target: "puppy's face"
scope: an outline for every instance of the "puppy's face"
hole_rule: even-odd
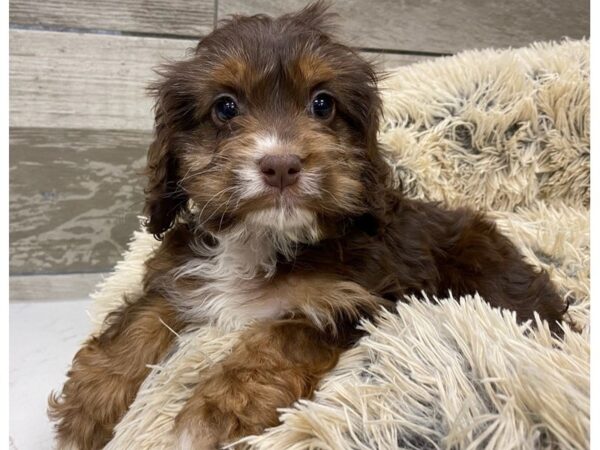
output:
[[[325,31],[327,14],[317,5],[295,14],[275,19],[265,17],[235,18],[201,41],[191,59],[168,66],[162,74],[164,78],[154,89],[157,95],[156,116],[156,140],[150,150],[148,163],[150,180],[147,195],[148,229],[155,234],[163,233],[172,223],[179,210],[188,208],[207,229],[217,232],[239,224],[268,228],[300,240],[318,240],[323,225],[332,219],[364,213],[364,200],[376,150],[375,135],[380,104],[375,85],[376,81],[373,69],[352,50],[333,41]]]

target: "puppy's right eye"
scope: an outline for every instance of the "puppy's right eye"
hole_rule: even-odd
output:
[[[213,113],[216,119],[221,122],[225,122],[231,120],[239,114],[239,108],[236,102],[232,97],[228,96],[221,96],[215,103],[213,109]]]

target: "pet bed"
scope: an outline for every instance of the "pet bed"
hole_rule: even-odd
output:
[[[566,330],[563,341],[553,339],[545,326],[518,325],[510,312],[492,309],[477,296],[457,299],[416,298],[399,300],[396,314],[385,313],[378,324],[362,323],[368,335],[342,357],[334,371],[324,379],[315,397],[281,411],[281,424],[244,441],[254,449],[347,449],[438,448],[471,449],[588,448],[589,444],[589,49],[588,41],[536,44],[522,49],[470,51],[393,70],[380,84],[385,105],[380,138],[398,183],[408,196],[440,201],[450,206],[468,205],[487,211],[518,246],[530,262],[549,271],[561,294],[570,300],[569,316],[581,329],[581,333]],[[202,370],[223,358],[236,341],[237,333],[226,333],[214,327],[190,327],[179,335],[177,348],[148,375],[128,413],[119,423],[108,449],[174,448],[173,420],[193,390]],[[136,232],[124,257],[94,295],[93,317],[99,329],[106,314],[120,305],[124,295],[133,300],[140,291],[143,262],[159,244],[145,232]]]

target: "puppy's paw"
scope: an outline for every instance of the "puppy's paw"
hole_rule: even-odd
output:
[[[179,450],[215,450],[221,447],[232,443],[246,436],[260,433],[265,428],[260,416],[260,411],[249,405],[247,401],[243,401],[241,405],[237,403],[239,397],[232,398],[231,392],[223,393],[222,391],[217,401],[213,401],[212,397],[199,392],[188,401],[175,420],[175,430]],[[274,409],[273,413],[276,419],[276,413]]]

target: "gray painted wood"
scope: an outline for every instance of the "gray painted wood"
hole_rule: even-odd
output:
[[[364,51],[360,53],[362,57],[373,64],[378,71],[384,71],[398,67],[412,64],[435,58],[431,56],[412,55],[404,54],[369,52]]]
[[[12,30],[10,45],[10,127],[45,127],[79,129],[114,129],[147,130],[152,128],[152,99],[145,93],[145,88],[156,76],[153,71],[160,63],[170,59],[179,59],[186,56],[186,50],[195,46],[197,41],[132,37],[22,30]],[[409,63],[422,59],[418,56],[383,54],[378,57],[384,68]]]
[[[553,0],[455,0],[451,1],[429,0],[340,0],[334,2],[332,10],[340,14],[338,22],[343,37],[352,45],[358,47],[444,53],[453,53],[464,49],[492,47],[522,46],[534,41],[560,39],[564,36],[579,38],[589,35],[589,0],[573,0],[569,1]],[[267,13],[273,15],[294,11],[307,4],[307,0],[221,0],[218,5],[218,20],[234,13],[247,14]]]
[[[50,301],[71,300],[88,299],[90,294],[94,292],[96,287],[109,273],[79,273],[77,274],[30,275],[22,276],[13,276],[9,277],[9,297],[11,302],[20,301]]]
[[[23,30],[10,30],[10,127],[42,127],[84,129],[114,129],[147,130],[152,128],[152,101],[145,92],[145,88],[156,76],[152,69],[169,59],[180,59],[186,55],[186,49],[196,46],[196,41],[171,39]]]
[[[121,255],[134,230],[139,226],[137,217],[143,209],[143,189],[145,182],[141,174],[145,164],[146,151],[151,139],[151,133],[132,131],[86,130],[29,128],[30,129],[10,129],[10,274],[93,272],[110,270]]]
[[[139,32],[157,34],[168,34],[190,36],[198,36],[207,34],[213,29],[215,0],[170,0],[166,2],[158,0],[10,0],[9,18],[11,25],[84,29],[113,30],[119,32]]]

